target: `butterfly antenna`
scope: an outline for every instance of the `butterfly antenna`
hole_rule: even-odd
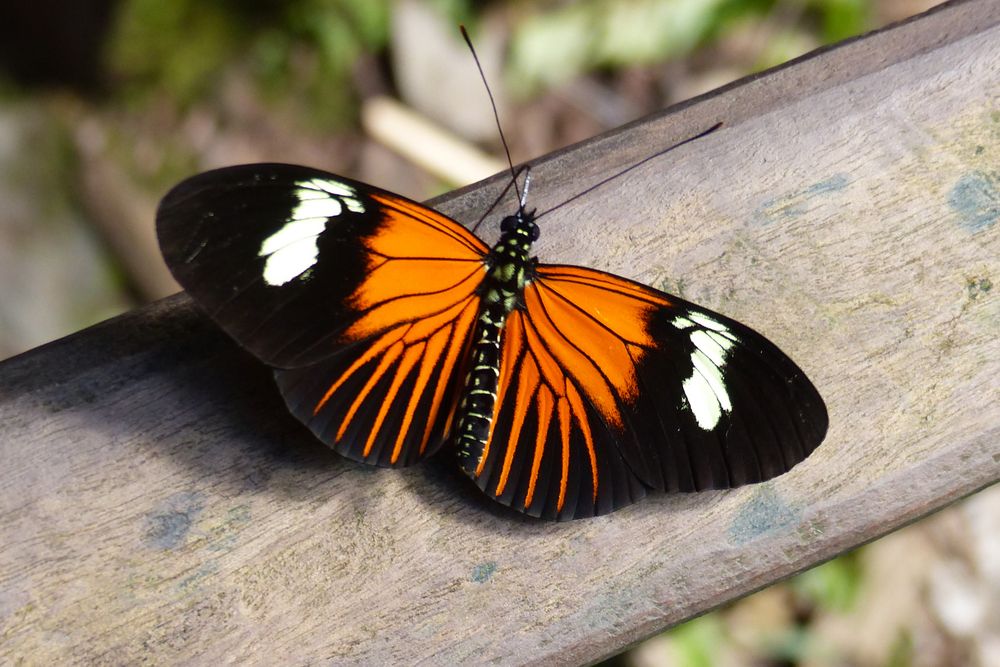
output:
[[[492,203],[483,213],[476,223],[471,227],[471,231],[475,233],[479,227],[498,205],[503,198],[507,196],[508,191],[516,184],[518,178],[522,173],[530,171],[527,166],[521,166],[516,171],[513,178],[503,189],[500,194],[496,197]],[[522,195],[521,200],[521,206],[524,207],[524,197],[527,195]],[[526,189],[527,183],[530,179],[530,173],[526,178]]]
[[[605,178],[591,186],[565,200],[559,204],[540,213],[535,216],[536,220],[597,189],[646,163],[659,157],[679,147],[704,137],[718,130],[724,123],[719,122],[694,136],[689,137],[655,153],[627,167],[620,171]]]
[[[476,52],[466,29],[464,25],[460,25],[460,31],[471,53],[487,92],[493,112],[500,137],[507,159],[511,174],[513,185],[518,196],[519,203],[522,213],[525,202],[525,200],[517,184],[517,175],[514,168],[510,152],[500,121],[498,111],[495,100]]]

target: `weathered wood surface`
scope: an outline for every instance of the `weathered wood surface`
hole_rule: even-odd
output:
[[[608,517],[562,524],[526,521],[484,501],[445,461],[399,471],[365,469],[327,452],[286,414],[265,370],[237,349],[178,296],[0,364],[0,662],[141,662],[428,663],[576,663],[594,660],[695,614],[820,562],[990,484],[1000,478],[1000,171],[1000,3],[988,0],[957,3],[891,30],[841,46],[537,163],[533,202],[542,210],[611,172],[720,119],[724,129],[567,206],[545,220],[538,253],[549,260],[583,263],[647,281],[741,319],[775,339],[808,372],[827,399],[832,420],[828,439],[811,458],[784,477],[749,489],[650,499]],[[497,189],[494,182],[442,199],[441,208],[470,221]]]

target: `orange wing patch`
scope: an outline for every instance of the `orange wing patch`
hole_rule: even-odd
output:
[[[384,331],[402,322],[414,321],[427,315],[443,312],[474,291],[484,278],[486,268],[482,258],[488,250],[480,240],[455,222],[431,210],[404,200],[373,193],[372,198],[385,206],[384,219],[379,225],[375,234],[365,240],[369,256],[368,273],[350,298],[352,308],[363,315],[342,334],[345,341],[360,340]]]
[[[584,268],[565,266],[538,266],[535,278],[523,292],[524,308],[512,311],[504,324],[496,406],[491,431],[474,475],[489,494],[529,513],[561,517],[596,514],[602,493],[608,506],[620,502],[615,493],[642,494],[635,481],[622,483],[623,461],[611,433],[624,433],[628,428],[623,411],[640,393],[636,366],[657,344],[648,330],[650,314],[670,304],[665,295],[624,279]]]
[[[472,260],[481,258],[490,250],[479,238],[451,219],[429,208],[386,193],[372,193],[371,198],[385,207],[382,211],[387,220],[379,226],[379,232],[369,246],[372,251],[390,257],[406,256],[415,257]]]
[[[312,408],[312,417],[317,417],[337,397],[343,398],[345,386],[368,373],[367,377],[341,419],[331,444],[337,447],[358,419],[366,419],[367,436],[359,457],[362,461],[370,458],[377,443],[391,439],[391,453],[388,459],[388,465],[398,464],[405,443],[412,430],[419,429],[418,453],[422,456],[426,451],[433,427],[445,409],[449,420],[455,409],[455,397],[446,395],[449,379],[453,377],[470,340],[479,300],[469,294],[464,300],[437,314],[412,323],[397,325],[374,340],[329,386]],[[400,409],[397,430],[391,431],[385,427],[389,416]],[[425,397],[430,400],[428,412],[417,417],[418,408]],[[412,382],[407,397],[401,394],[402,386]],[[390,378],[388,388],[379,389],[385,378]],[[431,385],[432,374],[439,379]],[[374,412],[374,417],[360,417]]]
[[[544,265],[537,268],[538,282],[546,291],[558,294],[567,302],[617,337],[638,345],[653,346],[654,342],[646,328],[647,315],[650,311],[672,305],[664,293],[655,292],[646,286],[616,276],[581,267],[560,265]]]
[[[665,302],[649,292],[635,289],[635,284],[616,277],[576,267],[545,266],[539,268],[538,279],[526,288],[524,298],[528,313],[542,345],[548,349],[559,367],[573,377],[607,422],[614,426],[622,426],[618,403],[631,400],[638,392],[634,367],[649,348],[656,344],[647,330],[648,315]]]

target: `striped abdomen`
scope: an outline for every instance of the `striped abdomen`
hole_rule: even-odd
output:
[[[488,439],[495,408],[499,374],[501,333],[503,322],[507,314],[501,304],[486,304],[477,321],[463,395],[458,408],[455,435],[460,463],[469,472],[474,471]]]

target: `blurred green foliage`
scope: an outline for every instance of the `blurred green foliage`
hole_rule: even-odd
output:
[[[856,551],[844,555],[805,572],[790,581],[792,590],[802,603],[819,610],[836,613],[849,611],[855,603],[863,580],[863,571]]]
[[[708,614],[678,626],[671,631],[671,635],[674,642],[676,664],[680,667],[712,667],[719,663],[719,648],[727,643],[727,635],[725,627],[717,614]]]
[[[852,37],[870,29],[871,13],[871,0],[823,0],[816,3],[822,17],[822,35],[824,42],[831,43]]]
[[[142,103],[154,95],[163,94],[182,106],[211,95],[220,88],[231,68],[247,68],[264,95],[274,100],[295,99],[315,118],[335,123],[350,120],[354,99],[351,70],[360,54],[383,51],[388,40],[390,0],[286,0],[265,0],[251,3],[229,0],[202,3],[197,0],[123,0],[108,50],[108,63],[127,99]]]
[[[121,78],[119,90],[127,95],[142,96],[158,90],[180,101],[187,101],[205,94],[222,64],[228,61],[240,40],[243,24],[234,20],[223,4],[199,3],[192,0],[181,0],[165,3],[154,0],[128,0],[122,3],[108,49],[110,67]]]
[[[684,55],[696,47],[717,40],[735,27],[751,20],[759,22],[790,16],[801,16],[802,20],[780,28],[786,33],[807,31],[815,34],[816,42],[829,43],[863,32],[868,26],[872,0],[630,0],[586,0],[535,14],[521,21],[512,39],[508,77],[511,86],[523,93],[559,83],[590,69],[657,62]],[[748,72],[773,66],[787,59],[786,49],[767,48],[758,61],[745,64]],[[779,34],[778,42],[794,40],[794,34]]]
[[[914,644],[913,639],[909,632],[904,630],[899,633],[894,642],[888,659],[885,667],[908,667],[914,663]]]
[[[107,57],[108,62],[130,102],[142,102],[162,92],[181,105],[214,93],[232,67],[247,68],[270,101],[297,100],[317,122],[340,124],[351,120],[354,105],[351,71],[361,53],[379,54],[388,46],[392,0],[276,0],[200,2],[196,0],[122,0]],[[861,32],[868,28],[871,0],[586,0],[574,3],[532,2],[509,3],[514,20],[506,77],[512,90],[527,95],[592,70],[656,62],[685,55],[699,46],[717,41],[739,25],[790,15],[802,17],[769,39],[755,62],[745,63],[746,72],[767,68],[801,52],[815,42],[833,42]],[[426,0],[451,21],[475,23],[484,4],[465,0]]]
[[[516,30],[511,44],[508,83],[523,92],[533,91],[539,87],[557,84],[589,69],[660,61],[687,53],[708,35],[728,0],[644,0],[628,2],[616,2],[612,0],[587,0],[526,18]]]
[[[810,630],[809,619],[819,615],[847,613],[854,607],[864,579],[861,562],[856,551],[844,555],[795,577],[787,583],[789,611],[796,610],[803,618],[789,620],[786,626],[775,619],[765,621],[755,637],[744,636],[740,652],[754,651],[754,660],[766,664],[801,664],[812,659],[825,658],[828,663],[833,657],[822,655],[828,648],[820,644]],[[719,663],[723,658],[720,652],[723,647],[734,647],[732,628],[726,620],[727,610],[711,613],[675,627],[665,634],[671,639],[676,667],[708,667]],[[892,666],[901,667],[908,665],[911,647],[907,637],[901,637],[894,647]]]

